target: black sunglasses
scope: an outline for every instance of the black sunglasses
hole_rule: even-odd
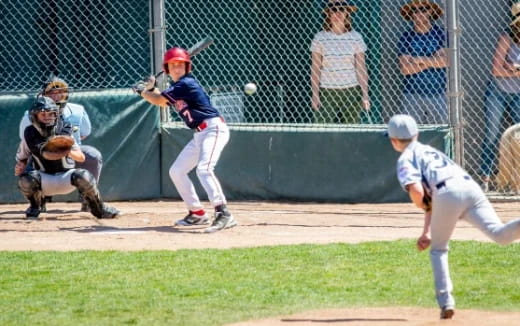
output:
[[[332,12],[343,12],[347,11],[346,8],[342,7],[332,7],[328,9]]]
[[[418,12],[423,13],[428,12],[430,9],[430,7],[426,7],[422,6],[423,7],[413,7],[412,10],[413,13],[420,13]]]

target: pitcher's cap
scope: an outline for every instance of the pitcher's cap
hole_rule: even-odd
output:
[[[388,135],[390,138],[403,139],[410,139],[418,134],[418,129],[417,124],[413,117],[405,114],[397,114],[392,117],[388,123]]]

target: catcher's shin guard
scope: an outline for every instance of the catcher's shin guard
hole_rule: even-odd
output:
[[[41,184],[41,177],[38,171],[34,170],[29,172],[25,172],[20,175],[18,182],[18,186],[23,195],[29,200],[32,209],[38,210],[38,214],[43,202]]]
[[[88,203],[90,207],[91,213],[95,216],[99,218],[102,216],[103,210],[103,205],[101,201],[96,181],[94,177],[91,173],[84,169],[76,169],[71,175],[71,184],[75,186],[78,190],[80,194]]]
[[[111,207],[105,206],[100,197],[96,181],[94,177],[91,173],[86,170],[82,169],[76,169],[71,176],[71,183],[77,188],[81,195],[88,203],[91,213],[96,217],[100,219],[103,218],[113,218],[119,215],[119,211]]]

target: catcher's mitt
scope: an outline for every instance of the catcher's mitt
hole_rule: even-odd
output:
[[[70,153],[71,149],[74,144],[74,138],[70,136],[64,135],[58,135],[49,138],[41,147],[41,153],[44,158],[48,160],[58,160],[66,156]]]

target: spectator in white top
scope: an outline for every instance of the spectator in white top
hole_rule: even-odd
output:
[[[347,1],[335,0],[330,0],[324,9],[325,19],[322,30],[316,34],[311,44],[312,59],[311,74],[312,98],[312,109],[314,110],[316,123],[331,123],[340,124],[360,122],[360,113],[368,113],[370,106],[368,86],[368,75],[365,60],[366,45],[361,34],[352,29],[351,14],[358,10],[357,6],[350,5]]]

